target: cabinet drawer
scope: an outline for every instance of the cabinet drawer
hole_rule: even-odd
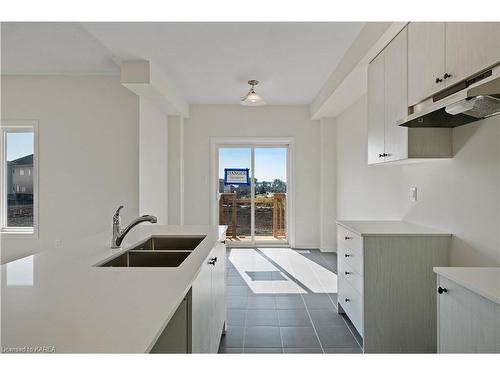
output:
[[[340,225],[337,225],[337,244],[338,248],[350,252],[355,252],[362,253],[362,249],[363,245],[362,241],[362,237],[356,234]]]
[[[338,255],[338,262],[339,268],[342,264],[346,264],[355,271],[361,275],[363,275],[363,256],[361,252],[346,250],[339,248]]]
[[[338,302],[341,306],[357,330],[360,335],[363,336],[363,322],[362,309],[363,303],[362,294],[355,290],[350,284],[342,275],[338,275]]]
[[[358,271],[352,268],[346,261],[343,260],[338,262],[338,274],[342,276],[355,290],[361,294],[363,293],[363,278],[362,274]]]

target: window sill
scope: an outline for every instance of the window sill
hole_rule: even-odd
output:
[[[0,231],[2,238],[6,238],[33,239],[37,239],[38,237],[37,231],[33,228],[2,228]]]

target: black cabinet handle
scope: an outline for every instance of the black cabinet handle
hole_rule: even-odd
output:
[[[349,302],[351,300],[349,298],[345,298],[345,302]]]
[[[443,79],[442,79],[438,77],[438,78],[435,79],[435,83],[438,83],[443,82]]]
[[[439,294],[442,294],[443,292],[446,293],[447,291],[447,289],[446,288],[442,288],[440,285],[437,290]]]
[[[345,236],[344,238],[345,240],[349,240],[352,238],[348,236]]]
[[[451,76],[451,74],[447,73],[445,73],[443,77],[445,79],[452,77]]]
[[[344,275],[348,275],[352,273],[348,271],[347,271],[343,272],[346,274]]]
[[[217,261],[217,257],[213,257],[215,258],[211,258],[211,259],[208,263],[212,265],[215,265]]]
[[[352,255],[348,254],[345,254],[345,258],[350,257]]]
[[[384,157],[384,154],[379,154],[379,158]]]

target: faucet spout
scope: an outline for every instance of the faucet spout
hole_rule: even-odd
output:
[[[120,227],[120,215],[119,211],[124,206],[120,206],[113,217],[113,235],[111,247],[114,248],[119,248],[123,240],[129,231],[134,227],[139,224],[143,222],[157,223],[157,217],[152,215],[144,215],[135,219],[128,225],[122,229]]]

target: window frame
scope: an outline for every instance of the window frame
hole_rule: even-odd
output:
[[[38,230],[39,222],[38,209],[39,195],[38,168],[39,152],[38,145],[39,129],[37,120],[2,120],[0,123],[0,188],[0,232],[2,236],[20,238],[38,238]],[[14,133],[33,132],[33,166],[32,170],[33,184],[33,227],[7,227],[7,201],[6,186],[7,180],[6,175],[7,171],[6,164],[6,144],[7,140],[6,133]]]

